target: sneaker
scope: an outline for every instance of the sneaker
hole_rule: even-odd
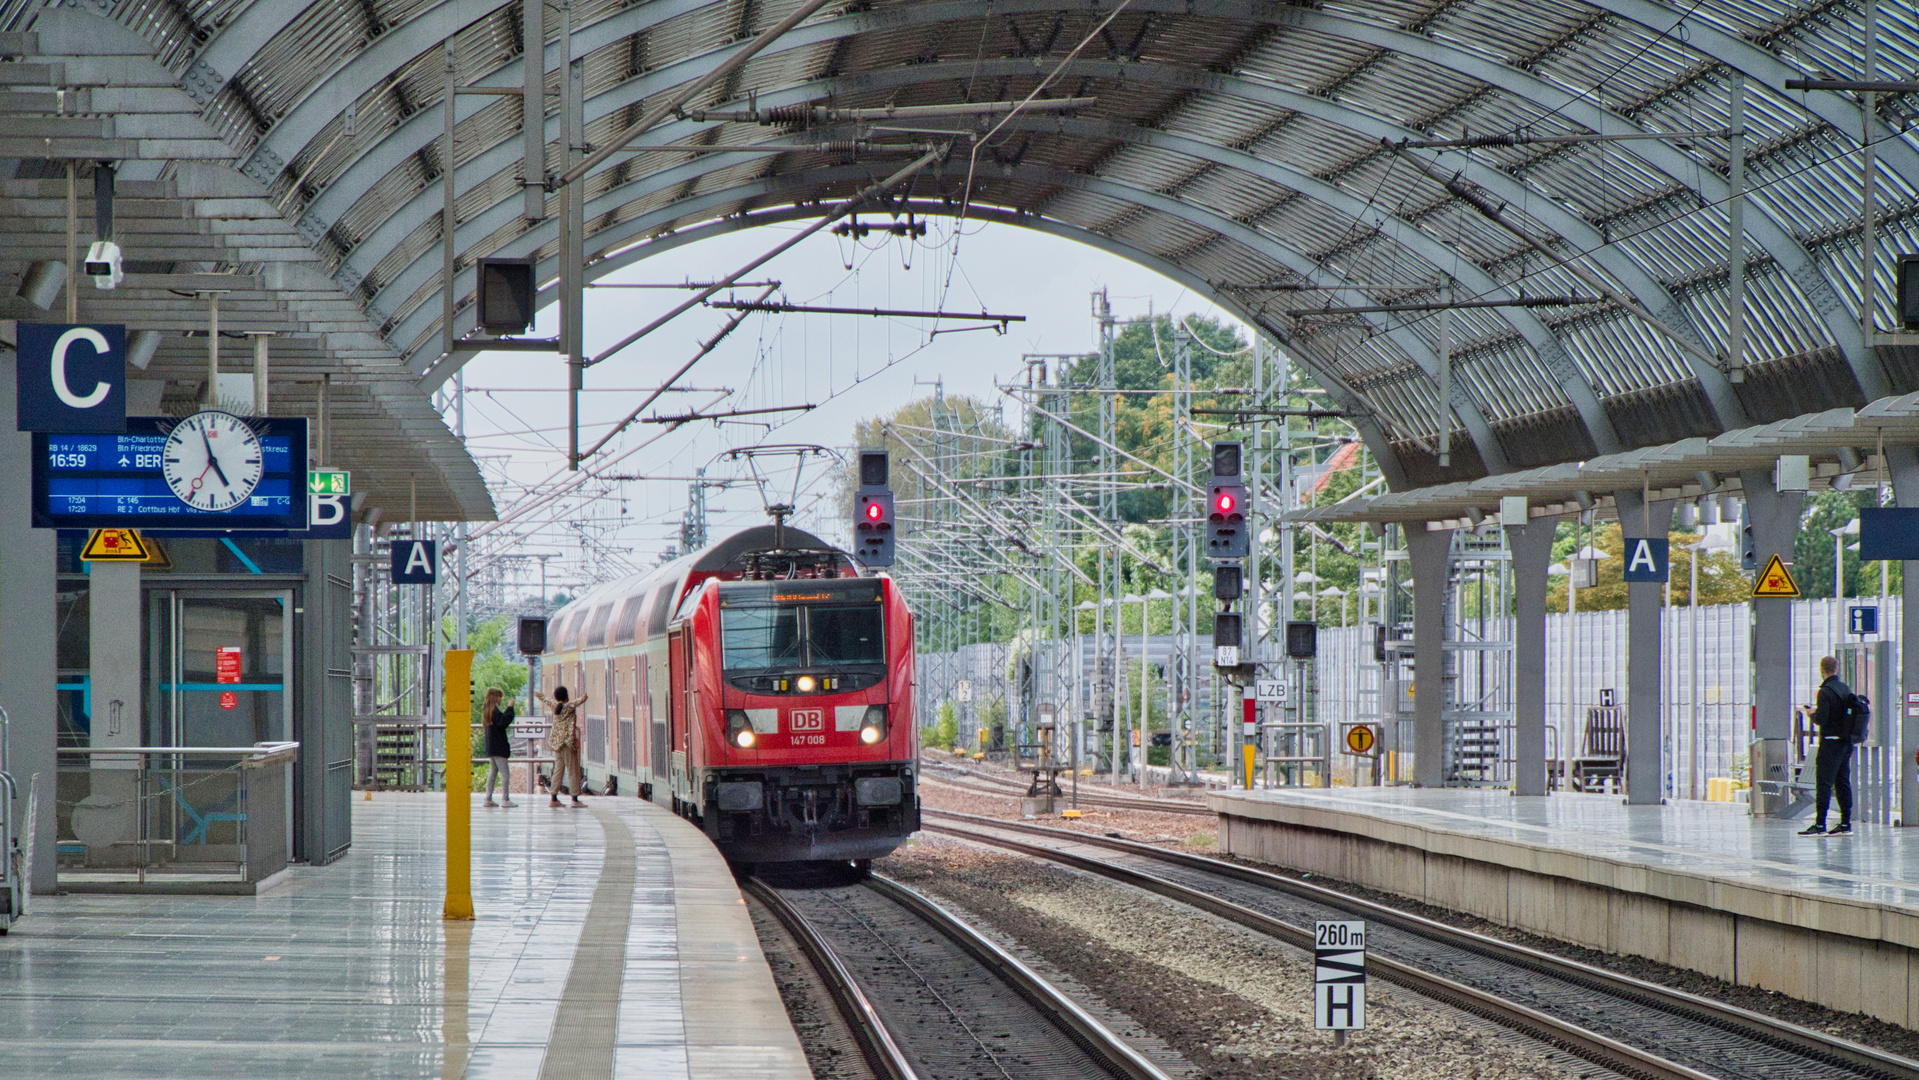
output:
[[[514,807],[518,805],[509,799],[503,802],[501,805],[508,808]]]
[[[1852,833],[1852,828],[1850,823],[1843,822],[1831,829],[1829,835],[1847,835]]]
[[[484,800],[483,805],[489,807],[493,807],[499,805],[490,796]]]
[[[577,807],[582,807],[585,805],[579,798],[575,797],[572,801],[572,806]]]
[[[1822,835],[1826,834],[1827,830],[1825,826],[1820,824],[1815,823],[1800,832],[1799,835],[1806,836]]]
[[[549,806],[557,808],[563,805],[558,798],[554,798],[550,800]]]

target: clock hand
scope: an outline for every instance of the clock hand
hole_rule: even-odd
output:
[[[210,439],[206,431],[202,428],[203,443],[206,449],[209,465],[219,478],[224,487],[232,487],[231,483],[225,475],[219,464],[210,444]]]

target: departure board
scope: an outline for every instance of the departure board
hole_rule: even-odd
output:
[[[177,497],[162,474],[162,450],[175,418],[129,418],[126,434],[34,434],[34,526],[45,528],[127,527],[161,529],[235,529],[300,530],[307,527],[307,435],[305,418],[256,418],[248,421],[259,434],[264,472],[249,496],[227,511],[211,512],[194,509]]]

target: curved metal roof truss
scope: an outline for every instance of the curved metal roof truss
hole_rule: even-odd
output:
[[[1869,127],[1856,95],[1784,92],[1788,77],[1860,77],[1857,12],[1811,0],[1430,0],[1351,0],[1298,8],[1241,0],[1064,3],[1060,0],[855,0],[826,7],[688,103],[688,109],[945,105],[1022,99],[1046,81],[1045,96],[1097,99],[1074,112],[1015,115],[981,151],[973,189],[963,191],[975,117],[889,125],[667,120],[640,142],[754,147],[730,153],[645,150],[616,155],[584,179],[589,279],[713,232],[818,214],[902,159],[821,147],[823,143],[953,140],[959,151],[897,194],[919,214],[956,212],[1072,237],[1159,270],[1214,299],[1281,343],[1352,411],[1397,488],[1462,479],[1670,442],[1915,389],[1919,373],[1860,329],[1858,144],[1868,133],[1878,148],[1876,318],[1887,329],[1894,253],[1919,244],[1919,102],[1883,94]],[[112,17],[143,38],[230,152],[228,165],[258,183],[333,281],[428,389],[460,363],[440,322],[440,178],[452,167],[458,191],[455,337],[472,333],[472,259],[490,254],[537,255],[547,278],[557,275],[557,222],[522,218],[520,105],[516,98],[461,96],[453,161],[440,140],[447,39],[461,85],[519,86],[525,54],[519,0],[120,1]],[[692,0],[574,0],[567,42],[551,9],[542,61],[551,90],[570,56],[583,71],[585,143],[598,147],[796,9],[797,0],[748,5]],[[1728,376],[1728,102],[1743,80],[1746,170],[1743,381]],[[1510,305],[1456,310],[1450,320],[1453,423],[1467,441],[1443,472],[1432,457],[1440,344],[1431,311],[1332,311],[1442,302],[1449,297]],[[1919,16],[1902,4],[1880,6],[1878,77],[1912,78],[1919,63]],[[1465,149],[1412,149],[1405,142],[1507,135],[1530,137]],[[559,168],[561,123],[553,93],[546,116],[547,169]],[[31,29],[39,3],[0,2],[8,26]]]

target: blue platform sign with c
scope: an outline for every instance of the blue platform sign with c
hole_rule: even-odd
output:
[[[1623,581],[1630,583],[1664,583],[1668,578],[1669,538],[1624,538],[1624,554]]]
[[[37,324],[21,322],[18,326],[16,367],[17,385],[17,431],[118,434],[126,431],[126,333],[123,324]]]

